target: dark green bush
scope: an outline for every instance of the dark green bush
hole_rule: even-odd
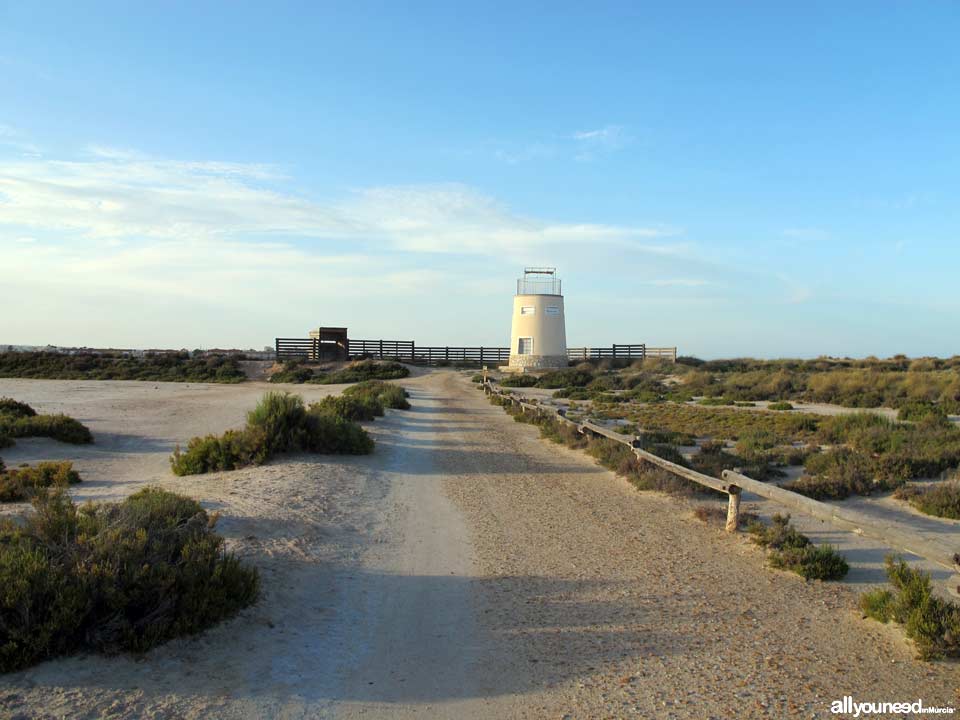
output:
[[[374,441],[362,427],[355,423],[330,414],[310,412],[306,417],[302,442],[302,449],[309,452],[332,454],[346,454],[359,455],[372,453],[374,446]]]
[[[898,411],[898,420],[917,422],[931,419],[935,422],[940,423],[946,423],[948,419],[947,413],[942,405],[929,401],[918,400],[911,401],[901,406]]]
[[[93,442],[93,438],[88,428],[73,418],[62,414],[56,415],[38,415],[15,418],[8,415],[0,415],[0,435],[16,438],[29,437],[48,437],[63,442],[74,444],[84,444]]]
[[[911,485],[899,487],[894,494],[895,498],[907,501],[915,508],[928,515],[952,519],[960,519],[960,480],[952,480],[926,486]]]
[[[313,413],[320,413],[333,415],[347,420],[358,421],[370,421],[384,414],[384,408],[376,395],[352,395],[328,396],[310,406],[309,411]]]
[[[924,571],[911,568],[900,558],[888,554],[886,561],[887,576],[894,587],[894,592],[884,589],[873,590],[861,596],[860,606],[865,615],[885,623],[892,620],[904,627],[907,637],[913,640],[922,659],[934,659],[942,657],[960,657],[960,605],[942,598],[933,593],[930,575]]]
[[[815,499],[824,500],[844,499],[852,495],[868,495],[874,492],[891,489],[893,483],[877,479],[875,462],[871,457],[861,452],[844,447],[840,447],[810,457],[806,464],[807,475],[783,485],[783,487]]]
[[[748,529],[754,542],[768,550],[768,556],[771,566],[792,571],[807,579],[836,580],[843,579],[849,570],[849,566],[844,557],[831,546],[814,546],[808,538],[797,530],[790,522],[790,515],[774,514],[770,526],[758,521],[749,524]]]
[[[54,462],[41,462],[32,467],[25,466],[18,468],[6,470],[0,460],[0,502],[16,502],[26,500],[33,496],[39,488],[62,487],[80,482],[80,476],[72,467],[72,463],[66,461]]]
[[[311,452],[360,454],[372,452],[373,441],[362,427],[348,420],[330,415],[328,407],[318,409],[315,404],[308,413],[301,398],[288,393],[270,392],[265,394],[256,407],[248,413],[247,424],[243,430],[232,430],[220,435],[193,438],[183,453],[178,446],[170,459],[172,471],[178,475],[189,475],[261,464],[277,453],[302,450]],[[346,404],[355,404],[351,398]]]
[[[27,417],[31,417],[37,415],[36,411],[29,405],[15,400],[11,398],[4,397],[0,399],[0,415],[6,415],[14,418]]]
[[[406,410],[411,407],[407,399],[409,394],[401,386],[379,380],[367,380],[345,389],[342,395],[350,397],[364,397],[373,399],[385,408]]]
[[[299,365],[297,361],[288,361],[284,366],[282,370],[275,372],[269,377],[269,382],[274,383],[284,383],[301,384],[313,379],[315,374],[313,369]]]
[[[350,364],[340,370],[311,378],[308,382],[319,384],[342,384],[360,382],[366,380],[384,380],[406,378],[410,373],[409,369],[399,362],[389,361],[361,360]]]
[[[0,377],[68,379],[118,380],[236,383],[245,380],[245,375],[239,364],[239,357],[223,355],[204,357],[198,355],[193,357],[188,352],[147,354],[142,357],[131,357],[118,353],[82,353],[71,355],[49,352],[9,352],[0,354]]]
[[[48,658],[79,651],[145,651],[176,636],[198,632],[233,615],[256,600],[259,592],[259,574],[223,550],[223,538],[213,532],[215,521],[193,500],[157,488],[146,488],[121,503],[87,504],[77,509],[62,488],[35,497],[35,511],[23,527],[7,520],[0,527],[0,673],[18,670]]]
[[[789,411],[794,409],[793,405],[788,402],[781,401],[777,402],[774,402],[768,405],[767,408],[768,410],[781,411]]]
[[[538,378],[534,375],[526,373],[513,373],[503,377],[498,383],[504,387],[535,387],[538,383]]]

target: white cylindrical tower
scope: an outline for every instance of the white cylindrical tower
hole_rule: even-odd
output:
[[[561,280],[556,278],[556,268],[525,268],[523,277],[517,280],[517,292],[514,296],[509,367],[520,370],[533,369],[560,368],[568,366],[565,327],[564,299],[561,290]]]

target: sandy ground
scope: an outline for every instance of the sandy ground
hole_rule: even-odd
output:
[[[226,718],[481,717],[830,717],[829,702],[850,693],[858,700],[912,700],[959,705],[960,668],[954,663],[919,663],[898,630],[860,619],[852,586],[810,582],[763,567],[763,554],[742,537],[731,537],[692,518],[690,504],[657,494],[639,493],[580,453],[540,441],[534,428],[515,423],[456,372],[438,371],[400,381],[412,391],[414,408],[371,423],[378,450],[365,458],[336,458],[301,455],[281,458],[261,468],[182,479],[171,475],[166,462],[172,447],[196,435],[240,425],[266,384],[218,385],[0,380],[0,394],[19,398],[44,411],[65,411],[91,426],[98,442],[79,448],[37,438],[2,453],[8,464],[54,458],[73,459],[87,480],[73,491],[78,499],[118,499],[149,483],[187,492],[223,515],[219,527],[235,550],[262,569],[264,599],[234,619],[193,638],[177,640],[139,657],[80,656],[52,661],[0,679],[0,717],[222,717]],[[294,386],[308,401],[341,389],[335,386]]]

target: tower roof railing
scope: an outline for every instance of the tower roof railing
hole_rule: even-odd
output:
[[[556,275],[556,268],[542,267],[528,267],[524,269],[524,276],[517,280],[516,295],[562,295],[562,282]]]

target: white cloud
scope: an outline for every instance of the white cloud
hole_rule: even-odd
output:
[[[22,156],[27,157],[39,157],[42,152],[41,148],[37,145],[27,140],[23,134],[12,127],[8,125],[0,124],[0,147],[7,147],[12,149]]]
[[[617,244],[672,235],[676,232],[660,227],[628,227],[580,223],[558,223],[517,215],[492,198],[465,186],[453,184],[370,188],[356,191],[343,199],[321,202],[296,195],[284,188],[284,177],[273,167],[252,164],[150,160],[128,151],[96,148],[94,159],[83,161],[24,161],[0,163],[0,225],[65,233],[67,237],[105,240],[132,239],[191,241],[277,236],[377,245],[413,252],[523,255],[542,246],[588,242]]]
[[[575,132],[571,137],[578,144],[577,160],[591,160],[599,155],[609,153],[621,149],[631,140],[626,134],[623,127],[618,125],[609,125],[602,128]]]

